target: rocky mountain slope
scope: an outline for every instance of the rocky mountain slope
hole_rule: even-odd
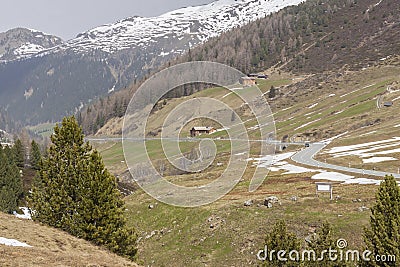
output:
[[[248,23],[264,17],[271,13],[279,10],[286,6],[298,4],[302,0],[219,0],[207,5],[182,8],[164,14],[158,17],[147,18],[141,17],[132,17],[124,19],[115,23],[101,26],[80,34],[74,39],[62,45],[59,49],[69,49],[78,52],[86,52],[94,50],[100,50],[106,52],[111,53],[135,47],[139,47],[143,49],[155,47],[151,54],[162,57],[170,55],[178,55],[197,44],[205,41],[212,37],[218,36],[222,33],[234,28],[242,26]]]
[[[179,9],[154,18],[131,17],[112,24],[101,26],[80,34],[76,38],[52,47],[37,44],[37,46],[31,45],[25,40],[11,52],[19,54],[12,57],[5,57],[3,62],[0,66],[0,105],[14,121],[19,121],[23,124],[35,124],[48,121],[57,121],[63,116],[76,112],[84,105],[99,97],[128,86],[157,68],[162,64],[210,38],[215,37],[226,31],[264,17],[272,12],[277,11],[289,5],[299,4],[302,0],[219,0],[207,5]],[[39,53],[32,53],[36,49]]]
[[[39,31],[29,29],[21,28],[16,28],[0,34],[0,62],[22,59],[28,57],[36,55],[41,52],[47,49],[52,48],[59,45],[63,43],[61,38],[43,33]]]

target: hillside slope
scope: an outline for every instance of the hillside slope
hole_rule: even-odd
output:
[[[120,257],[105,250],[95,246],[88,242],[71,236],[64,232],[26,220],[22,220],[18,219],[13,216],[0,213],[0,237],[17,240],[33,247],[20,247],[6,246],[0,243],[0,265],[3,266],[139,266],[134,263],[124,258]]]
[[[246,73],[257,70],[263,70],[271,66],[297,72],[321,72],[326,70],[339,69],[345,66],[352,68],[360,68],[365,67],[382,58],[400,53],[400,49],[398,33],[400,29],[400,2],[395,0],[366,0],[362,1],[348,0],[331,0],[327,1],[315,0],[309,0],[297,6],[288,7],[266,18],[229,32],[211,40],[202,46],[194,49],[185,57],[183,61],[198,60],[215,61],[233,66]]]
[[[80,34],[74,39],[46,49],[39,49],[40,47],[27,47],[32,51],[37,48],[37,53],[31,54],[28,58],[24,57],[10,58],[0,64],[0,107],[4,108],[12,120],[19,121],[25,125],[33,125],[44,122],[54,122],[60,120],[63,116],[74,113],[91,101],[115,91],[125,88],[171,59],[182,54],[195,46],[232,28],[241,26],[290,5],[298,4],[302,0],[271,0],[267,1],[243,0],[219,0],[207,5],[179,9],[154,18],[133,17],[127,18],[115,23],[101,26]],[[26,43],[25,39],[20,41]]]
[[[332,223],[334,240],[341,238],[347,241],[350,249],[364,248],[363,237],[363,227],[368,225],[370,214],[369,210],[374,204],[379,177],[374,177],[363,174],[345,173],[297,164],[290,158],[296,150],[302,149],[304,145],[290,145],[281,154],[278,150],[276,160],[263,184],[254,192],[248,191],[254,165],[250,165],[236,187],[223,198],[209,205],[197,208],[178,208],[158,202],[141,190],[135,190],[126,199],[128,221],[139,230],[139,257],[146,265],[161,266],[254,266],[260,264],[256,257],[257,252],[264,247],[265,235],[276,221],[285,219],[290,230],[303,240],[313,235],[324,221]],[[397,173],[400,160],[400,120],[398,114],[400,103],[400,56],[377,62],[372,66],[362,70],[336,72],[332,71],[313,75],[296,75],[285,73],[271,75],[268,80],[258,79],[260,89],[267,95],[272,85],[277,89],[276,97],[267,99],[273,110],[278,139],[289,141],[319,141],[341,135],[328,146],[328,150],[316,156],[322,162],[362,169]],[[199,187],[208,184],[225,171],[231,158],[229,148],[217,137],[226,137],[225,132],[221,131],[204,137],[213,137],[217,148],[217,154],[212,164],[205,171],[182,174],[172,173],[167,161],[161,164],[165,157],[160,143],[148,141],[148,153],[156,169],[160,169],[167,180],[179,185]],[[194,98],[211,97],[233,106],[235,98],[222,88],[210,88],[186,97],[169,99],[150,116],[147,124],[148,130],[157,133],[165,119],[175,107]],[[101,153],[109,170],[132,182],[120,141],[94,143]],[[315,195],[315,181],[329,181],[334,185],[333,200],[329,200],[329,194]],[[250,139],[257,139],[256,122],[243,117]],[[264,200],[273,195],[279,199],[279,204],[267,209]],[[199,143],[181,141],[182,152],[186,152]],[[375,162],[366,160],[374,156],[390,157],[390,161]],[[249,161],[255,163],[260,154],[256,149],[250,151]],[[121,127],[120,121],[111,122],[102,130]],[[341,149],[334,152],[338,145],[340,149],[348,147],[347,156],[339,156]],[[384,107],[383,102],[392,101],[394,106]],[[189,136],[188,127],[179,132]],[[376,142],[372,147],[368,142]]]
[[[320,74],[326,71],[360,70],[369,66],[378,64],[385,59],[400,54],[400,42],[398,33],[400,25],[400,2],[393,0],[386,0],[378,2],[374,0],[359,1],[347,0],[309,0],[299,5],[288,7],[278,12],[242,27],[230,31],[210,40],[203,45],[190,50],[186,55],[168,64],[199,60],[215,61],[226,64],[238,69],[245,73],[256,71],[280,72],[279,70],[287,71],[297,74]],[[123,116],[124,110],[137,84],[129,90],[123,90],[101,102],[97,101],[79,114],[85,133],[92,134],[109,119]]]

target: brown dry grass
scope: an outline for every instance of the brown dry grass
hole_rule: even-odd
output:
[[[0,213],[0,237],[17,240],[29,244],[32,248],[22,247],[15,247],[0,245],[0,266],[94,266],[138,266],[138,265],[124,258],[118,256],[94,245],[89,242],[74,237],[62,231],[51,228],[31,221],[18,219],[13,216]]]

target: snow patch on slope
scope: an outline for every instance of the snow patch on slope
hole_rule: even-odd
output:
[[[0,237],[0,244],[6,245],[6,246],[23,247],[33,247],[27,244],[14,239],[10,239],[2,237]]]
[[[44,47],[40,46],[41,45],[33,44],[28,42],[28,43],[23,44],[19,47],[13,51],[14,55],[18,57],[16,58],[19,58],[31,55],[36,54],[44,50]]]
[[[328,171],[319,169],[309,168],[304,167],[291,164],[284,160],[286,160],[296,153],[294,152],[281,153],[283,154],[269,155],[258,158],[251,158],[247,161],[255,161],[254,166],[262,167],[267,168],[272,172],[285,171],[282,175],[290,174],[311,173],[318,173],[311,176],[311,180],[325,180],[337,182],[341,182],[344,184],[373,184],[378,185],[382,182],[379,180],[364,178],[356,178],[352,176],[336,172]]]

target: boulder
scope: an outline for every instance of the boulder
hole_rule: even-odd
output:
[[[253,200],[248,200],[244,202],[244,206],[249,206],[253,205]]]
[[[266,198],[265,197],[264,204],[264,205],[268,207],[269,208],[273,208],[271,207],[275,204],[279,204],[279,205],[281,204],[279,200],[276,196],[270,196]]]

